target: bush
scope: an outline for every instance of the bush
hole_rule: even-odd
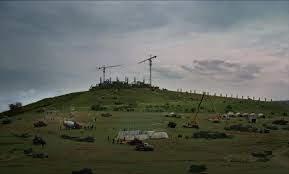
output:
[[[207,169],[206,165],[191,165],[189,171],[189,172],[196,173],[200,173],[206,171]]]
[[[168,125],[168,127],[173,128],[175,128],[177,124],[173,122],[169,122]]]
[[[91,106],[91,110],[98,111],[102,111],[106,110],[106,107],[102,106],[99,104],[95,104]]]
[[[21,108],[22,107],[22,103],[21,102],[17,102],[14,104],[10,104],[8,105],[10,110],[13,111]]]
[[[109,113],[102,113],[101,116],[104,117],[111,117],[113,115]]]
[[[11,124],[12,122],[12,120],[8,118],[7,118],[3,120],[2,123],[3,124]]]
[[[233,107],[231,105],[227,105],[225,108],[225,111],[226,113],[232,111]]]
[[[118,101],[117,101],[113,103],[116,105],[120,105],[125,103]]]
[[[193,106],[193,108],[191,108],[191,112],[194,113],[196,112],[196,110]]]
[[[37,109],[36,112],[39,113],[44,113],[45,111],[45,109],[43,108],[39,108],[41,109]]]
[[[231,105],[227,105],[226,107],[228,110],[232,110],[232,106]]]
[[[271,115],[274,115],[276,113],[272,112],[271,111]]]

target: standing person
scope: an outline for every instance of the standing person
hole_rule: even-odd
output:
[[[110,137],[108,135],[107,138],[108,142],[110,139]]]
[[[112,141],[113,145],[115,143],[115,139],[113,137]]]

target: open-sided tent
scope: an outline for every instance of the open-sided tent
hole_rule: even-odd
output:
[[[124,139],[129,141],[132,140],[133,140],[142,133],[141,132],[140,130],[133,130],[131,131],[119,131],[117,138],[118,139],[124,140]]]

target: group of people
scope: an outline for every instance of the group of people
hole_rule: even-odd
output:
[[[96,126],[95,125],[92,125],[88,126],[83,126],[84,130],[96,130]]]
[[[125,136],[123,139],[118,139],[114,138],[112,139],[112,143],[115,144],[115,143],[118,144],[122,144],[126,142]],[[107,140],[110,141],[110,137],[108,135]]]

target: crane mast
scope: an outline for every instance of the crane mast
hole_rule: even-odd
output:
[[[152,59],[157,58],[157,56],[149,56],[151,57],[140,62],[138,62],[139,64],[144,62],[149,61],[150,75],[150,80],[149,78],[150,82],[150,87],[152,84],[152,70],[151,72],[152,64]]]
[[[103,83],[105,81],[105,77],[106,69],[109,68],[118,67],[122,65],[118,65],[108,66],[103,65],[102,67],[97,67],[97,69],[102,69],[103,73]]]

